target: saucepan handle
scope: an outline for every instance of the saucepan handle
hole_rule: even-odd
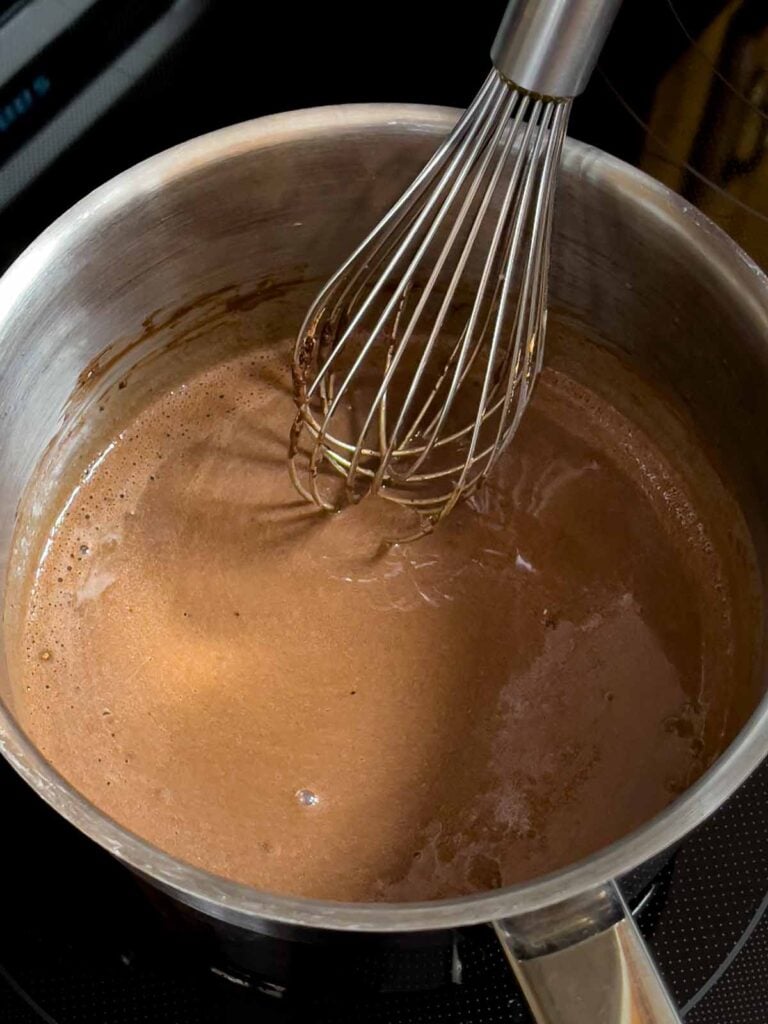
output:
[[[537,1024],[681,1024],[681,1018],[621,894],[613,882],[595,890],[539,911],[495,921],[495,930],[526,997]]]

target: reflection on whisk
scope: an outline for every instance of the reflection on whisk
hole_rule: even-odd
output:
[[[538,97],[517,88],[494,70],[465,114],[408,190],[319,294],[300,331],[294,355],[294,390],[298,412],[290,437],[291,477],[303,497],[331,511],[375,493],[418,511],[427,530],[481,484],[516,430],[542,363],[552,209],[559,160],[571,105],[570,100]]]

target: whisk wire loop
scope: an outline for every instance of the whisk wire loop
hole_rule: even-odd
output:
[[[407,190],[318,295],[301,328],[294,353],[294,393],[298,412],[290,436],[290,471],[298,492],[321,507],[335,510],[372,492],[419,511],[430,528],[481,484],[516,431],[542,365],[553,198],[571,101],[536,97],[514,87],[494,70],[463,117]]]

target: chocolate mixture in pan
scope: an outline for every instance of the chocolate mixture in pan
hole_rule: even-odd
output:
[[[153,399],[102,442],[86,475],[60,492],[7,621],[21,623],[15,631],[15,699],[23,724],[50,761],[101,809],[166,851],[214,872],[276,892],[346,900],[431,899],[516,882],[567,864],[626,833],[656,813],[697,777],[738,728],[749,703],[757,614],[745,531],[734,503],[675,415],[610,355],[584,355],[579,375],[556,352],[587,353],[592,347],[561,325],[529,413],[491,483],[426,539],[380,553],[379,540],[397,527],[398,510],[373,500],[331,517],[299,501],[286,472],[286,429],[293,416],[285,346],[234,353]],[[612,387],[647,412],[643,423],[607,399]]]

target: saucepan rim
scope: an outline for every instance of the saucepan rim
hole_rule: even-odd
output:
[[[765,697],[739,735],[713,766],[672,804],[636,831],[585,859],[551,875],[507,888],[455,899],[405,904],[350,904],[273,895],[212,874],[174,858],[113,821],[71,786],[42,756],[0,701],[0,752],[36,792],[71,823],[126,864],[181,901],[225,922],[256,928],[264,922],[315,928],[367,932],[427,931],[476,924],[542,908],[618,878],[665,851],[710,815],[754,770],[768,750],[768,701]],[[213,163],[284,144],[322,138],[326,147],[334,134],[388,129],[439,134],[450,128],[458,113],[452,109],[406,104],[367,104],[318,108],[269,116],[212,132],[149,158],[98,188],[61,216],[30,245],[0,280],[0,364],[2,360],[3,324],[23,306],[26,291],[80,234],[91,234],[123,208]],[[627,202],[640,204],[664,221],[666,229],[688,237],[723,273],[726,281],[761,326],[768,346],[768,279],[736,243],[689,204],[644,173],[603,152],[568,139],[563,159]]]

